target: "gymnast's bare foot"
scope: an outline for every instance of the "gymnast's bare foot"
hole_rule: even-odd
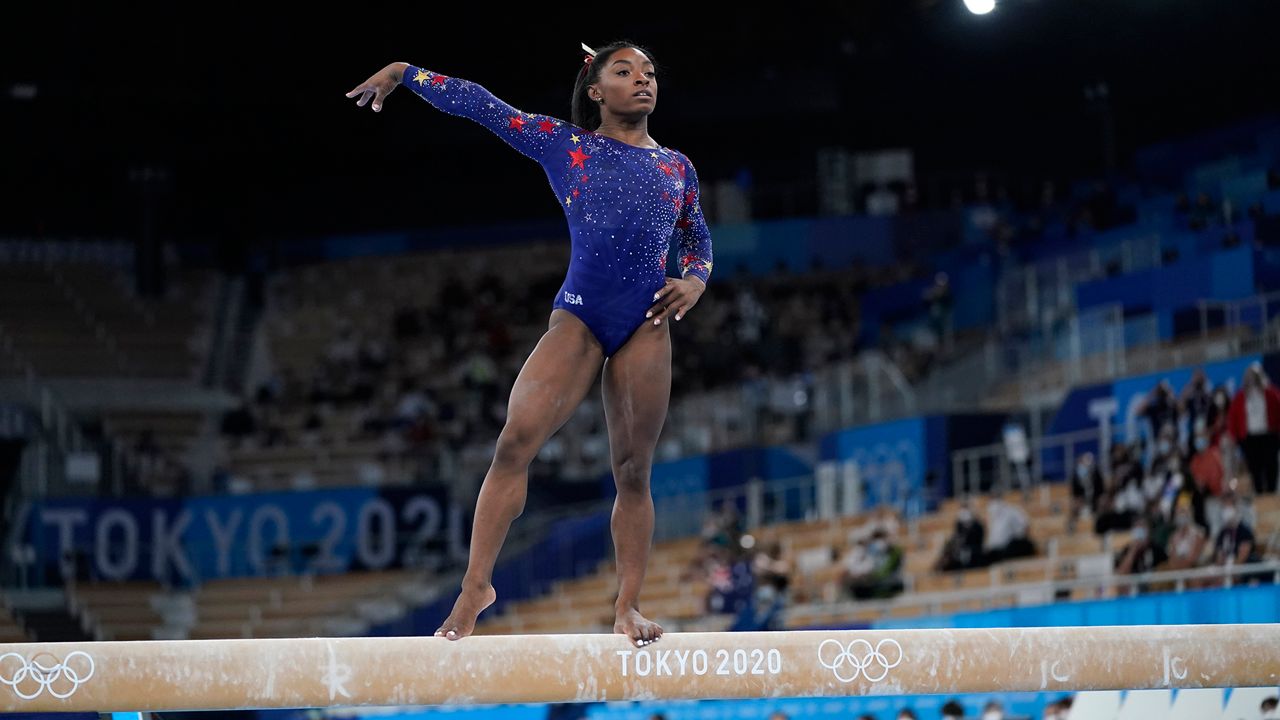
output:
[[[661,626],[644,618],[636,608],[632,607],[617,608],[614,632],[626,635],[634,641],[637,647],[642,647],[657,641],[664,632]]]
[[[438,637],[445,637],[451,640],[457,640],[472,634],[478,615],[496,600],[496,592],[491,584],[469,586],[464,583],[462,592],[456,602],[450,615],[434,634]]]

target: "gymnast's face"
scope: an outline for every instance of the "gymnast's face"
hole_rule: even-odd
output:
[[[654,65],[645,54],[633,48],[623,48],[610,55],[601,71],[599,78],[589,91],[593,100],[598,101],[603,96],[602,113],[606,110],[622,115],[650,114],[656,106],[658,86]]]

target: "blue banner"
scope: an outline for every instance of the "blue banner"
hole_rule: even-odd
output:
[[[891,422],[828,433],[821,441],[820,456],[823,460],[851,460],[857,463],[862,481],[864,505],[874,506],[884,502],[904,501],[912,497],[920,498],[930,469],[936,476],[946,475],[945,448],[945,426],[940,418],[917,417]]]
[[[217,578],[303,572],[328,573],[432,563],[462,547],[466,521],[458,507],[449,504],[445,487],[381,489],[367,488],[176,499],[62,499],[34,503],[25,518],[27,539],[35,551],[39,568],[55,577],[65,562],[86,579],[107,580],[154,579],[182,585]]]

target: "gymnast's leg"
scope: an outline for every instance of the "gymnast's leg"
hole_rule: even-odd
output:
[[[511,391],[507,419],[498,439],[494,458],[480,489],[473,524],[468,566],[462,584],[462,590],[451,613],[435,634],[455,639],[471,635],[477,616],[497,598],[491,582],[494,565],[512,521],[523,512],[527,493],[528,467],[541,447],[569,418],[593,385],[603,362],[601,346],[580,319],[561,309],[552,311],[549,327],[522,368]]]
[[[650,490],[650,474],[653,456],[667,412],[671,385],[671,342],[667,324],[655,326],[646,321],[623,347],[605,362],[602,389],[609,436],[612,467],[617,490],[611,521],[618,570],[619,590],[615,603],[615,632],[627,635],[638,645],[648,644],[660,638],[664,629],[640,615],[639,599],[654,529],[654,508]]]

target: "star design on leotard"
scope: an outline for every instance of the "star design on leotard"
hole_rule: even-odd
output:
[[[658,167],[668,176],[672,176],[673,172],[670,165],[669,165],[664,162],[659,162]]]
[[[490,102],[487,104],[488,108],[492,109],[496,107],[496,104],[492,102]]]
[[[591,156],[586,154],[580,147],[572,151],[568,151],[568,153],[572,158],[571,168],[578,167],[585,169],[585,160],[590,158]]]
[[[651,152],[650,154],[652,158],[656,159],[658,156],[656,152]]]
[[[580,137],[575,134],[571,134],[570,138],[573,143],[577,144],[581,142]]]
[[[509,129],[516,129],[517,131],[522,130],[526,122],[521,116],[513,116],[509,118]]]
[[[422,87],[430,77],[429,73],[422,69],[418,69],[414,76],[413,81],[418,83]]]
[[[432,85],[442,85],[449,77],[436,73],[431,79]]]
[[[544,119],[539,124],[539,130],[543,132],[549,133],[554,132],[554,128],[556,127],[556,124],[550,120]]]
[[[565,201],[566,206],[567,206],[571,205],[572,201],[572,197],[568,196],[566,196]]]

